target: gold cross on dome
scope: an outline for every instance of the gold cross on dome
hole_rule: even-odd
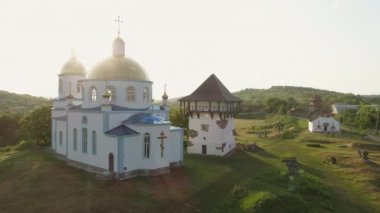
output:
[[[118,38],[120,35],[120,24],[124,22],[120,19],[120,16],[118,16],[116,20],[115,18],[115,22],[117,22],[118,28]]]

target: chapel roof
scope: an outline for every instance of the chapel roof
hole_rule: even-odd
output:
[[[212,74],[209,78],[204,81],[193,93],[187,96],[180,99],[178,100],[181,101],[242,101],[241,99],[233,95],[223,84],[216,76],[215,74]]]
[[[140,133],[124,125],[120,125],[110,130],[105,132],[106,135],[119,136],[127,136],[136,135],[140,134]]]
[[[129,117],[129,118],[122,122],[124,124],[170,124],[170,122],[164,119],[162,116],[154,114],[146,113],[138,113]]]

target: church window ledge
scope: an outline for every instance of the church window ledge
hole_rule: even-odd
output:
[[[82,85],[80,81],[78,81],[77,84],[77,92],[80,93],[81,91]]]
[[[144,136],[144,157],[145,159],[149,159],[150,155],[150,135],[149,133],[145,133]]]
[[[82,124],[87,124],[88,123],[87,118],[88,117],[84,116],[82,118]]]
[[[129,86],[126,90],[126,102],[134,102],[136,98],[135,95],[135,88],[133,86]]]
[[[96,155],[97,149],[97,142],[96,131],[92,131],[92,154],[95,155]]]
[[[82,128],[82,153],[87,153],[87,132],[88,132],[87,128]]]
[[[73,130],[73,150],[76,151],[77,149],[77,130],[75,127]]]
[[[97,92],[96,87],[92,86],[94,87],[91,87],[90,92],[90,101],[92,102],[96,102],[97,100]]]
[[[63,143],[63,134],[61,130],[59,133],[59,144],[62,145]]]
[[[144,89],[143,96],[143,101],[147,103],[149,102],[149,90],[146,86]]]

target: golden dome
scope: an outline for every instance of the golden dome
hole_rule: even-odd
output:
[[[84,75],[86,74],[84,66],[74,57],[72,57],[69,61],[64,64],[61,70],[60,74],[79,74]]]
[[[148,76],[142,67],[138,63],[131,59],[126,57],[110,57],[96,66],[92,71],[88,74],[87,79],[102,80],[138,80],[149,81]]]

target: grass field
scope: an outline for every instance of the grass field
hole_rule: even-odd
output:
[[[335,137],[309,133],[304,130],[298,132],[295,138],[285,139],[281,137],[259,138],[248,130],[254,125],[263,125],[267,121],[249,120],[237,120],[236,127],[238,134],[237,140],[243,144],[255,142],[264,150],[257,151],[240,151],[229,158],[192,155],[185,155],[185,163],[183,167],[172,170],[170,174],[156,177],[141,177],[120,182],[98,182],[94,175],[68,166],[63,162],[54,158],[52,154],[43,148],[27,144],[0,149],[0,212],[245,212],[380,212],[380,166],[376,163],[364,164],[358,156],[357,147],[369,150],[371,159],[380,162],[380,145],[361,140],[359,135],[348,133]],[[295,156],[300,163],[300,171],[297,177],[288,177],[286,167],[280,159]],[[338,163],[333,165],[324,161],[331,156],[336,157]],[[322,145],[320,147],[307,147],[310,143]],[[299,125],[304,129],[306,122],[302,121]]]

